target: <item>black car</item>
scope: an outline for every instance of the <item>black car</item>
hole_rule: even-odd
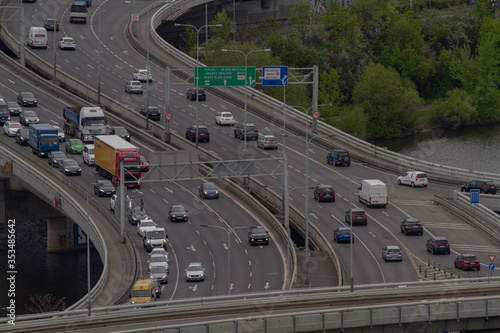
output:
[[[111,182],[107,180],[98,180],[96,184],[95,182],[94,189],[94,193],[98,195],[99,197],[104,196],[111,196],[116,193],[115,192],[115,188]]]
[[[259,245],[257,244],[268,245],[269,243],[269,236],[267,231],[261,226],[252,226],[254,227],[250,227],[250,231],[248,233],[248,240],[251,246],[252,245]]]
[[[318,202],[323,201],[330,201],[335,202],[335,192],[333,186],[329,185],[325,185],[321,184],[321,185],[316,186],[314,190],[314,199],[318,201]]]
[[[198,142],[204,141],[209,143],[210,139],[210,134],[207,127],[203,125],[198,125],[198,130],[196,130],[196,125],[192,125],[186,129],[185,138],[193,142],[197,141],[196,140],[196,135],[198,135]]]
[[[421,223],[418,219],[412,218],[408,218],[403,221],[402,221],[400,226],[401,232],[402,233],[406,235],[410,234],[414,234],[423,235],[423,227]]]
[[[29,143],[29,128],[20,128],[16,133],[15,137],[16,143],[20,144],[21,145],[28,145]]]
[[[477,189],[481,192],[479,193],[490,194],[496,194],[497,190],[495,184],[490,180],[475,180],[469,182],[461,187],[461,191],[464,192],[470,192],[471,189]]]
[[[434,236],[427,240],[426,247],[427,251],[433,253],[431,254],[439,253],[450,254],[451,250],[450,249],[450,245],[449,243],[445,237]]]
[[[328,154],[326,160],[327,158],[327,164],[332,164],[335,166],[341,165],[350,166],[351,160],[349,152],[345,150],[334,150]]]
[[[78,164],[74,159],[64,159],[59,162],[60,164],[59,169],[63,174],[68,175],[81,175],[81,168]]]
[[[186,95],[188,99],[192,100],[196,100],[197,93],[198,91],[198,100],[201,101],[205,101],[206,99],[206,94],[204,89],[203,88],[199,88],[191,87],[187,89]]]
[[[161,114],[157,106],[149,106],[149,119],[156,121],[159,121],[160,119]],[[148,115],[148,109],[147,107],[144,107],[140,109],[140,114],[146,116]]]
[[[44,28],[48,31],[55,31],[53,30],[59,31],[59,22],[57,19],[51,18],[46,18],[44,22]]]
[[[143,207],[139,206],[135,206],[130,210],[129,215],[129,222],[133,225],[137,225],[138,222],[145,219],[149,217],[149,216],[146,212]]]
[[[169,219],[171,222],[178,221],[188,222],[188,217],[187,212],[188,212],[183,205],[172,205],[169,210],[168,215],[169,213]]]
[[[356,224],[367,225],[367,217],[366,213],[363,209],[359,208],[352,208],[352,213],[351,215],[351,210],[346,211],[345,214],[345,223],[350,226],[351,221],[351,217],[352,219],[352,224],[354,225]]]
[[[249,123],[246,124],[242,123],[235,127],[234,132],[234,137],[241,139],[239,140],[244,140],[245,138],[245,131],[246,133],[246,140],[258,140],[258,130],[255,124]]]
[[[65,153],[61,151],[50,151],[48,155],[48,164],[53,166],[54,167],[59,167],[62,160],[67,159],[67,157]]]
[[[121,126],[113,126],[115,127],[111,127],[109,135],[117,135],[126,140],[130,142],[130,138],[131,136],[125,128]]]
[[[21,114],[22,108],[15,102],[7,102],[8,108],[11,116],[19,116],[20,112]]]
[[[36,96],[31,92],[20,92],[17,97],[17,103],[22,106],[32,106],[36,107],[38,103]]]
[[[219,197],[219,192],[217,186],[213,183],[202,183],[199,187],[199,196],[205,199],[209,198],[213,198],[218,199]]]

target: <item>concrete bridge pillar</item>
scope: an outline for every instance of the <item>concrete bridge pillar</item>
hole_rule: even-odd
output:
[[[87,244],[87,239],[85,234],[78,225],[67,219],[67,218],[63,216],[61,217],[52,217],[47,220],[47,252],[61,252],[85,249]]]

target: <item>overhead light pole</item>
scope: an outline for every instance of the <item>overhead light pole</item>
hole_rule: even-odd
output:
[[[306,167],[305,187],[308,188],[309,186],[309,142],[318,137],[324,136],[331,137],[335,136],[334,134],[328,135],[316,135],[309,139],[308,135],[309,129],[309,124],[308,113],[312,110],[314,106],[313,106],[306,110],[300,106],[291,106],[294,108],[299,108],[305,111],[306,117],[305,142],[306,140],[306,162],[305,169]],[[310,257],[309,248],[309,191],[306,191],[305,206],[305,239],[306,257],[306,261],[305,265],[306,269],[306,273],[305,284],[309,286],[309,255]],[[326,106],[332,106],[332,103],[318,105],[317,107]]]
[[[196,66],[194,70],[194,78],[193,82],[194,84],[194,88],[196,92],[196,104],[195,111],[196,109],[195,122],[195,131],[196,129],[195,142],[196,150],[198,150],[199,137],[198,122],[198,112],[199,90],[199,78],[196,70],[199,66],[199,34],[202,29],[210,27],[222,27],[222,24],[209,25],[207,24],[197,28],[194,26],[189,24],[185,24],[175,23],[174,26],[177,27],[188,27],[193,28],[196,32],[197,37],[196,54]]]
[[[266,49],[252,50],[247,53],[242,52],[244,51],[238,50],[233,50],[223,49],[220,51],[225,52],[236,52],[240,53],[244,55],[245,63],[245,78],[244,99],[244,143],[243,154],[245,158],[246,156],[246,152],[247,152],[246,148],[247,144],[247,128],[246,130],[247,122],[247,88],[248,84],[247,75],[247,61],[248,57],[251,53],[258,52],[269,52],[272,50],[270,49]]]

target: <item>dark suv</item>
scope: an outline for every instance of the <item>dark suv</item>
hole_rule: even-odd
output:
[[[250,245],[254,245],[259,244],[268,245],[269,243],[269,236],[267,231],[261,226],[253,226],[255,227],[250,227],[250,230],[248,234],[248,240],[250,244]]]
[[[202,125],[198,125],[198,132],[196,129],[196,125],[192,125],[186,129],[185,138],[193,142],[197,141],[196,140],[196,135],[198,135],[198,142],[204,141],[209,143],[210,139],[210,135],[206,126]]]
[[[441,253],[450,254],[450,245],[446,238],[445,237],[441,237],[435,236],[427,240],[426,246],[426,250],[432,253],[433,254],[437,253]]]
[[[187,91],[186,96],[191,100],[196,100],[197,93],[198,91],[198,101],[205,101],[206,99],[206,94],[204,89],[203,88],[199,88],[191,87],[192,88],[188,88]]]
[[[406,235],[413,233],[416,234],[423,235],[423,227],[421,223],[418,219],[412,218],[408,218],[401,222],[400,229],[401,229],[401,233],[403,233]]]
[[[464,192],[470,192],[471,189],[477,189],[481,192],[479,193],[490,194],[496,194],[497,190],[495,184],[490,180],[475,180],[469,182],[461,187],[461,191]]]
[[[335,202],[335,192],[333,186],[329,185],[319,185],[315,187],[314,192],[314,199],[319,201],[317,202],[324,201],[330,201]]]
[[[350,166],[351,161],[350,154],[345,150],[334,150],[328,154],[327,157],[327,164],[332,164],[335,166],[341,165]]]
[[[350,226],[351,220],[352,217],[352,224],[354,225],[356,224],[367,225],[367,216],[364,210],[360,208],[352,208],[352,214],[351,216],[351,211],[349,210],[345,212],[345,223]]]
[[[242,123],[235,127],[234,132],[234,137],[236,137],[240,139],[240,140],[244,140],[245,136],[245,130],[246,132],[246,139],[249,140],[257,140],[258,138],[258,130],[255,124],[249,123],[246,124]]]

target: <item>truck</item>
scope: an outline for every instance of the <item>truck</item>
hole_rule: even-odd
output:
[[[85,143],[93,143],[94,136],[106,134],[106,124],[107,122],[104,113],[100,107],[86,106],[65,106],[63,110],[63,116],[65,120],[64,127],[64,131],[67,135],[71,135],[79,139]]]
[[[85,1],[75,1],[72,5],[71,3],[70,12],[70,23],[81,23],[86,24],[88,9],[87,2]]]
[[[123,162],[124,166],[124,174],[125,186],[130,187],[141,187],[141,166],[139,148],[135,146],[127,141],[116,135],[99,135],[94,137],[94,155],[96,171],[102,176],[111,180],[115,185],[120,186],[120,162]]]
[[[131,297],[131,303],[145,303],[153,301],[156,299],[156,293],[154,289],[152,280],[138,280],[134,285],[132,289],[130,297]]]
[[[167,249],[167,240],[168,236],[166,235],[165,230],[164,228],[154,228],[150,230],[147,230],[144,236],[143,240],[143,244],[147,251],[147,252],[151,252],[153,248],[159,247],[163,247],[166,251]]]
[[[58,130],[50,124],[29,124],[29,145],[31,146],[32,152],[36,154],[41,157],[43,156],[47,156],[49,152],[54,151],[58,151],[59,147]]]

